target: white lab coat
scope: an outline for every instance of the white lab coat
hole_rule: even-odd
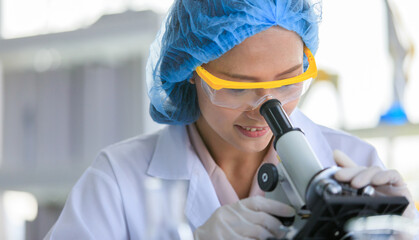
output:
[[[111,239],[180,239],[180,235],[189,233],[184,230],[189,226],[192,231],[204,223],[220,205],[208,174],[191,146],[185,126],[168,126],[154,134],[136,137],[106,148],[101,152],[93,164],[85,172],[73,188],[59,218],[48,234],[45,239],[98,239],[102,240]],[[298,110],[295,110],[291,117],[293,124],[303,130],[314,151],[325,168],[335,165],[332,155],[332,150],[338,149],[344,152],[360,165],[368,166],[375,165],[383,166],[373,147],[353,136],[315,124]]]

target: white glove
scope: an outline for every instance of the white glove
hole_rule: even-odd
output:
[[[367,167],[359,166],[355,163],[345,154],[338,150],[334,150],[334,159],[338,166],[343,167],[334,176],[337,181],[344,182],[349,182],[352,187],[358,189],[368,185],[370,185],[374,187],[377,194],[392,196],[404,196],[408,199],[410,203],[403,214],[404,217],[415,218],[417,213],[412,196],[398,171],[394,170],[384,170],[377,166]]]
[[[217,209],[207,221],[207,222],[194,231],[194,240],[217,239],[262,239],[264,240],[270,237],[275,237],[280,238],[285,235],[285,231],[280,231],[281,222],[272,215],[286,217],[293,217],[295,213],[294,209],[286,204],[259,196],[256,196],[241,200],[233,204],[223,206]]]

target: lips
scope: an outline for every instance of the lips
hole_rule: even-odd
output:
[[[268,133],[269,131],[269,127],[248,126],[243,126],[235,125],[236,129],[242,134],[247,137],[254,138],[261,137]]]

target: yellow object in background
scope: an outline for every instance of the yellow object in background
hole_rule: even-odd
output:
[[[416,209],[419,211],[419,201],[416,201],[415,204]]]

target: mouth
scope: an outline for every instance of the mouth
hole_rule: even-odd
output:
[[[247,137],[254,138],[261,137],[268,133],[269,131],[269,127],[248,126],[245,126],[235,125],[236,129],[243,135]]]

